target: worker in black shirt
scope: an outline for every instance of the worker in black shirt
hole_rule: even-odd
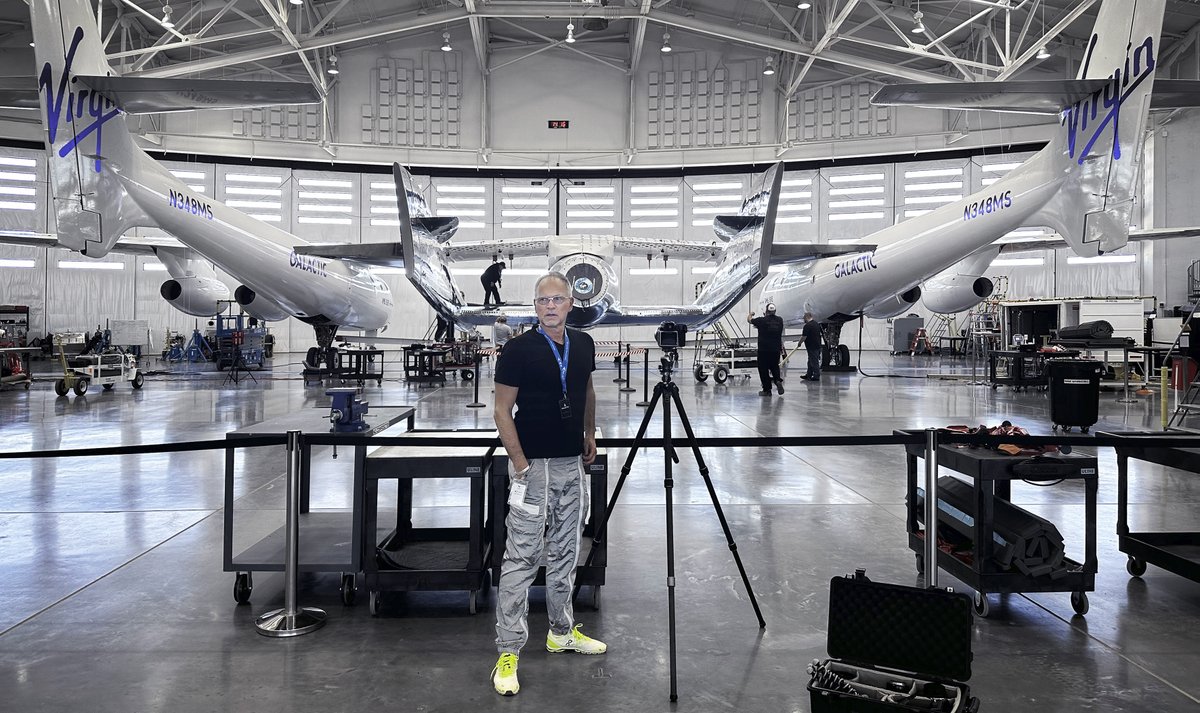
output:
[[[804,321],[802,329],[802,340],[806,348],[808,357],[807,370],[802,379],[817,382],[820,378],[821,358],[822,336],[820,326],[815,320],[812,312],[806,312],[803,317]]]
[[[544,644],[550,653],[604,654],[608,646],[583,634],[574,621],[571,601],[584,519],[588,510],[589,487],[584,467],[595,459],[595,398],[591,376],[596,364],[594,342],[587,333],[566,329],[566,318],[574,305],[569,285],[563,274],[549,273],[536,282],[534,304],[539,326],[509,340],[496,363],[494,420],[509,459],[509,511],[505,521],[507,532],[496,606],[497,649],[500,654],[491,676],[494,689],[503,696],[518,693],[517,665],[519,653],[528,638],[528,591],[544,558],[546,569],[546,605],[551,625]]]
[[[483,272],[480,279],[485,291],[484,301],[483,305],[485,308],[491,306],[491,299],[493,295],[495,299],[495,306],[499,306],[502,304],[498,288],[502,285],[501,273],[506,268],[506,264],[503,260],[492,264]]]
[[[783,380],[780,373],[780,361],[783,350],[783,342],[784,324],[782,319],[776,315],[776,306],[772,303],[768,303],[765,308],[766,315],[756,318],[754,312],[749,313],[747,321],[758,329],[757,362],[762,388],[761,395],[770,396],[772,383],[780,395],[784,393]]]

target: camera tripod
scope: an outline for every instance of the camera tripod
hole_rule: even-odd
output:
[[[675,350],[667,348],[668,355],[661,358],[659,370],[662,378],[655,386],[650,403],[640,424],[631,449],[622,466],[620,475],[606,508],[603,519],[596,530],[585,566],[590,566],[606,532],[606,528],[637,454],[644,442],[649,425],[656,407],[661,403],[663,407],[664,486],[666,493],[666,530],[670,668],[670,701],[678,701],[676,654],[674,538],[673,509],[673,478],[672,465],[680,462],[672,442],[671,405],[675,406],[708,492],[724,533],[729,549],[732,553],[760,627],[764,629],[766,625],[711,479],[708,468],[698,447],[694,444],[695,436],[679,395],[678,386],[672,381],[672,370],[677,357]],[[573,595],[578,593],[578,584]]]

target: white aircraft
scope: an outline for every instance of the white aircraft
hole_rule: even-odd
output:
[[[1076,80],[987,82],[885,86],[873,99],[874,103],[962,109],[986,109],[1059,114],[1061,128],[1045,148],[987,188],[928,213],[881,230],[865,238],[852,255],[802,262],[766,280],[760,303],[774,302],[788,326],[801,325],[805,311],[821,322],[827,348],[825,361],[846,365],[850,351],[840,344],[841,325],[860,316],[888,318],[905,312],[920,299],[934,312],[963,312],[992,294],[992,284],[983,274],[1001,249],[994,241],[1022,226],[1050,226],[1081,256],[1094,256],[1122,247],[1131,236],[1128,228],[1142,137],[1151,100],[1165,0],[1106,0],[1102,4]],[[1154,106],[1195,106],[1198,94],[1195,82],[1160,80]],[[1136,231],[1135,239],[1147,239],[1193,235],[1190,230]]]
[[[330,260],[301,255],[296,250],[307,242],[193,191],[136,146],[126,126],[124,113],[310,103],[318,100],[312,85],[286,82],[233,82],[221,80],[152,80],[114,76],[105,58],[96,19],[85,0],[30,0],[31,16],[38,70],[38,91],[0,93],[0,104],[21,106],[40,105],[49,156],[50,183],[57,223],[57,236],[3,235],[3,242],[43,245],[49,240],[97,259],[112,251],[155,252],[172,276],[159,291],[173,306],[188,314],[207,317],[221,311],[217,300],[228,299],[229,290],[212,269],[213,264],[241,283],[232,294],[249,314],[273,321],[292,315],[314,327],[320,347],[329,347],[339,326],[371,331],[384,329],[394,307],[388,285],[365,266],[350,260]],[[125,232],[138,227],[158,227],[178,239],[121,238]]]

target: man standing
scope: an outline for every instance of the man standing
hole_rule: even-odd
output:
[[[539,327],[511,339],[496,362],[494,420],[509,458],[510,485],[506,544],[498,590],[496,617],[498,660],[491,674],[494,689],[501,695],[515,695],[519,690],[517,667],[519,652],[528,639],[528,590],[535,577],[544,551],[546,564],[546,597],[550,626],[545,645],[551,653],[605,654],[606,644],[584,635],[574,622],[571,600],[589,491],[583,467],[595,460],[595,400],[591,373],[596,368],[593,338],[584,332],[566,329],[565,324],[573,305],[568,282],[560,273],[549,273],[536,281],[534,303]]]
[[[772,382],[780,395],[784,393],[783,381],[780,374],[780,361],[783,350],[783,342],[784,324],[782,319],[776,315],[775,303],[768,303],[765,308],[766,315],[756,318],[754,312],[749,313],[747,321],[758,329],[757,362],[762,388],[761,395],[770,396]]]
[[[493,345],[498,354],[502,351],[504,346],[512,337],[513,332],[512,328],[507,325],[507,317],[502,314],[496,318],[493,329]]]
[[[808,357],[807,372],[801,379],[812,381],[820,380],[821,356],[822,338],[820,326],[815,320],[812,312],[806,312],[803,317],[804,323],[802,330],[802,339],[806,348]]]
[[[495,299],[495,306],[499,306],[502,304],[499,292],[498,287],[502,286],[501,273],[506,268],[506,264],[503,260],[492,264],[483,272],[480,279],[485,291],[484,301],[483,305],[485,308],[491,306],[491,299],[493,295]]]

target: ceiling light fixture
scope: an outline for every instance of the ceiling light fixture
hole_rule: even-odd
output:
[[[173,28],[175,25],[171,19],[172,9],[169,4],[164,3],[162,7],[163,16],[160,22],[161,26],[165,28]]]
[[[338,60],[337,55],[330,55],[328,63],[327,73],[331,75],[338,75],[340,72],[337,66]]]
[[[925,32],[925,28],[922,21],[923,14],[919,9],[914,13],[913,18],[915,23],[911,31],[914,34],[921,34]]]
[[[809,2],[803,1],[798,3],[797,7],[802,10],[806,10],[811,8],[811,3]]]
[[[765,65],[763,71],[763,75],[770,76],[775,74],[775,70],[773,64],[773,57],[768,55],[765,59]]]
[[[289,0],[292,5],[298,6],[303,5],[304,0]]]
[[[444,52],[448,52],[452,51],[452,47],[450,43],[450,35],[449,31],[444,31],[442,35],[443,39],[443,44],[440,49]]]
[[[1051,54],[1048,50],[1048,46],[1044,43],[1039,49],[1036,55],[1036,59],[1042,60],[1050,58]],[[1043,39],[1045,39],[1046,30],[1045,29],[1045,8],[1044,3],[1041,6],[1041,15]]]
[[[663,53],[670,53],[672,50],[670,43],[670,35],[668,31],[664,31],[662,39],[662,44],[659,50]]]
[[[1036,55],[1036,59],[1042,60],[1050,58],[1052,55],[1048,50],[1047,46],[1042,46],[1038,51]]]
[[[567,26],[567,35],[564,41],[569,44],[573,44],[576,40],[574,36],[574,24],[569,22]]]

